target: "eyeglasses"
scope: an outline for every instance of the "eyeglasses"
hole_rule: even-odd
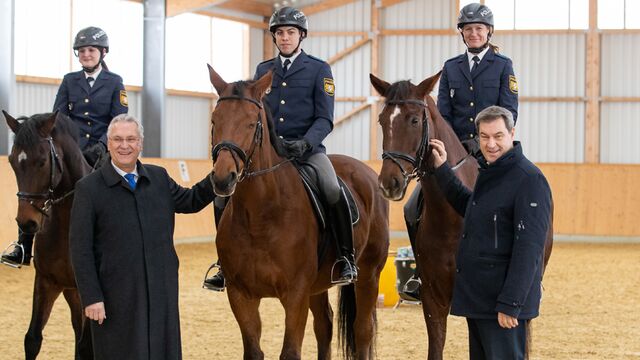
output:
[[[131,145],[136,143],[141,139],[138,137],[129,137],[125,138],[117,137],[111,137],[108,139],[116,144],[120,145],[124,143]]]

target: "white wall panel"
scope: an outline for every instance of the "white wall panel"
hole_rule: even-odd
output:
[[[16,89],[17,93],[15,97],[16,105],[16,114],[10,114],[15,117],[20,116],[30,116],[39,113],[51,112],[55,101],[55,97],[59,86],[53,85],[35,84],[18,82],[16,85]]]
[[[454,9],[456,5],[456,1],[442,0],[411,0],[402,2],[386,8],[382,11],[381,26],[386,29],[447,29],[452,28],[454,21],[454,15],[458,9]]]
[[[553,103],[524,102],[520,103],[518,120],[516,124],[516,138],[522,142],[525,154],[532,162],[584,162],[584,129],[585,107],[583,102]]]
[[[602,71],[601,76],[601,95],[613,97],[640,97],[640,66],[637,65],[640,58],[640,34],[636,33],[631,34],[610,34],[602,35],[601,56]]]
[[[369,160],[369,134],[370,110],[366,109],[347,120],[335,125],[333,131],[324,142],[329,154],[345,154],[361,160]],[[343,103],[336,106],[350,109],[359,106],[359,103]]]
[[[165,126],[162,130],[163,137],[162,146],[162,156],[168,158],[199,159],[208,159],[210,146],[209,142],[210,134],[209,126],[210,120],[210,100],[206,98],[199,98],[179,96],[168,96],[166,99]]]
[[[640,121],[640,103],[604,103],[601,108],[601,162],[606,163],[640,163]]]
[[[370,1],[366,0],[360,0],[339,7],[313,14],[308,16],[309,28],[309,33],[316,31],[369,31],[371,22],[370,19]]]

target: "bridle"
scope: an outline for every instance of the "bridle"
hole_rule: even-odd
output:
[[[387,151],[383,152],[382,157],[383,160],[390,160],[398,166],[406,182],[414,178],[419,180],[425,175],[433,173],[433,169],[429,169],[424,163],[430,149],[429,140],[428,110],[427,105],[423,100],[411,99],[404,100],[394,100],[386,101],[384,105],[404,105],[408,104],[419,105],[424,109],[422,121],[422,137],[415,157],[405,153],[394,151]],[[410,163],[415,168],[411,173],[407,172],[399,160],[403,160]]]
[[[57,153],[51,136],[48,137],[41,140],[43,141],[47,141],[49,145],[50,165],[51,163],[50,169],[49,186],[47,192],[35,193],[20,191],[16,194],[19,200],[26,201],[43,215],[48,217],[48,212],[52,206],[61,202],[75,191],[73,189],[59,197],[54,196],[55,189],[58,184],[56,181],[56,169],[59,169],[60,179],[63,177],[64,169],[60,163],[60,159]],[[37,206],[35,202],[39,200],[45,200],[42,207]]]
[[[239,160],[243,162],[245,166],[238,178],[238,182],[242,181],[244,178],[261,175],[275,170],[285,163],[290,162],[289,158],[269,168],[256,171],[251,171],[252,158],[257,146],[262,146],[263,134],[263,128],[262,111],[264,108],[262,103],[256,100],[250,98],[233,95],[219,98],[217,102],[233,100],[247,101],[257,106],[259,110],[257,117],[256,127],[248,156],[245,151],[232,141],[224,140],[217,144],[212,149],[212,158],[215,163],[221,151],[226,150],[230,152],[235,163],[236,169],[240,169]]]

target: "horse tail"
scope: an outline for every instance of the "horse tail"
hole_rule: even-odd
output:
[[[356,359],[356,350],[354,325],[356,314],[355,287],[353,283],[348,285],[342,286],[341,285],[339,297],[339,308],[338,335],[339,345],[342,349],[344,359],[347,360]]]
[[[525,349],[524,358],[526,360],[530,359],[530,355],[529,357],[532,341],[531,331],[532,327],[531,326],[533,319],[529,319],[531,320],[527,320],[525,325],[526,331]]]

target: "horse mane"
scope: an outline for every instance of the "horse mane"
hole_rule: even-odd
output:
[[[395,101],[404,100],[408,99],[411,94],[411,90],[414,85],[408,80],[402,80],[391,84],[384,95],[386,101]]]
[[[283,139],[278,136],[275,131],[275,125],[273,121],[273,117],[270,109],[267,102],[262,99],[259,99],[263,106],[266,114],[266,119],[270,142],[277,154],[282,157],[286,157],[286,151],[283,144]],[[246,98],[245,93],[247,88],[256,81],[236,81],[233,85],[231,96],[236,96],[242,99]]]
[[[41,142],[41,136],[38,130],[44,122],[51,118],[55,113],[42,113],[33,115],[31,117],[23,116],[16,119],[22,123],[18,131],[15,135],[14,143],[21,148],[32,148]],[[51,136],[55,138],[56,136],[65,134],[70,136],[77,145],[78,141],[78,129],[68,116],[58,113],[55,125],[52,130]]]
[[[434,126],[434,135],[448,146],[447,150],[453,154],[454,149],[456,157],[461,156],[465,153],[464,148],[461,143],[450,124],[443,118],[439,111],[435,102],[431,96],[426,96],[426,101]]]

